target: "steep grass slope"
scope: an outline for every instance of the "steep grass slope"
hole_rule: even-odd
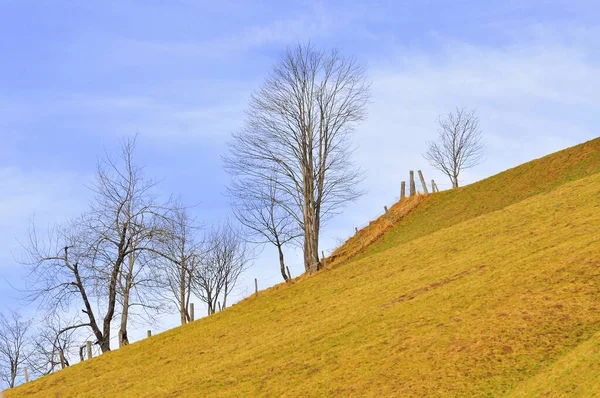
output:
[[[270,289],[223,312],[135,344],[5,393],[6,397],[37,396],[313,396],[499,396],[513,393],[522,396],[572,391],[577,380],[568,374],[597,375],[600,322],[600,222],[600,144],[597,140],[517,168],[461,190],[431,195],[376,243],[354,259],[299,282]],[[594,391],[592,385],[579,387],[582,393]]]

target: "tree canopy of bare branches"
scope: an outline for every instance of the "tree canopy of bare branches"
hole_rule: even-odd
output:
[[[11,388],[15,387],[16,381],[23,365],[27,363],[28,355],[29,334],[32,323],[31,320],[23,318],[19,312],[11,311],[7,314],[0,313],[0,378]]]
[[[151,263],[142,258],[142,253],[149,250],[162,232],[161,221],[166,207],[157,204],[152,192],[154,183],[144,178],[142,169],[133,162],[135,139],[130,139],[123,144],[116,160],[107,154],[99,163],[95,182],[92,188],[94,196],[90,209],[80,217],[62,227],[53,229],[46,244],[39,240],[34,226],[30,231],[26,247],[27,262],[31,267],[32,284],[30,298],[41,301],[50,309],[67,311],[72,303],[82,306],[81,310],[88,319],[80,324],[67,326],[63,331],[86,327],[91,329],[102,352],[110,351],[111,324],[118,310],[117,304],[121,304],[121,321],[119,331],[119,345],[128,344],[127,327],[130,309],[133,305],[148,306],[149,288],[158,285],[144,266]],[[138,301],[132,302],[134,292]],[[143,284],[143,289],[135,289]]]
[[[104,323],[104,333],[110,333],[110,322],[115,310],[115,300],[121,300],[121,322],[118,334],[120,346],[128,344],[127,325],[129,318],[130,309],[134,304],[147,308],[149,305],[147,292],[157,285],[149,272],[145,278],[143,266],[151,264],[143,258],[144,253],[162,233],[161,222],[167,206],[158,203],[152,191],[156,184],[144,176],[143,168],[137,165],[134,159],[136,141],[135,137],[124,142],[117,158],[107,154],[100,160],[93,190],[95,194],[89,215],[87,225],[89,232],[98,239],[94,250],[98,256],[95,264],[102,283],[108,302],[108,308]],[[135,292],[139,301],[135,303],[132,300]],[[135,290],[143,284],[145,288]]]
[[[454,112],[450,113],[444,117],[440,116],[438,122],[439,128],[437,141],[429,142],[427,152],[422,156],[434,167],[445,174],[450,178],[453,188],[457,188],[459,184],[458,178],[461,171],[476,166],[482,161],[483,147],[482,133],[479,124],[479,120],[474,110],[468,110],[465,108],[457,108]]]
[[[306,272],[312,272],[320,268],[319,249],[319,236],[322,225],[327,218],[340,210],[349,202],[358,198],[361,193],[357,187],[362,175],[360,171],[351,161],[350,134],[366,116],[366,108],[371,90],[365,78],[364,68],[351,58],[344,58],[336,49],[328,52],[319,50],[308,44],[288,48],[260,89],[251,95],[245,128],[233,136],[228,155],[224,157],[225,166],[237,187],[248,187],[252,184],[274,184],[278,207],[294,219],[303,232],[304,263]],[[268,200],[262,203],[269,206]]]

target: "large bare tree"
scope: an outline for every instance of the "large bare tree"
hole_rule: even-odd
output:
[[[226,307],[228,298],[234,288],[241,273],[249,266],[251,255],[244,241],[237,230],[228,222],[213,226],[206,239],[207,249],[195,268],[192,286],[195,295],[207,305],[209,315],[216,312],[218,303],[222,303],[222,309]]]
[[[94,195],[90,209],[80,217],[49,235],[48,244],[43,244],[32,227],[26,249],[28,257],[26,263],[31,265],[31,299],[40,300],[50,308],[68,311],[73,302],[83,306],[82,312],[88,317],[82,324],[70,325],[68,329],[90,327],[102,352],[110,351],[111,326],[121,304],[121,320],[118,334],[120,346],[128,344],[127,327],[130,310],[134,305],[147,306],[143,298],[153,295],[137,294],[138,301],[131,301],[137,286],[145,286],[137,292],[146,291],[153,284],[153,278],[144,278],[143,265],[148,262],[139,261],[141,253],[149,250],[162,232],[160,220],[164,217],[165,207],[158,205],[152,193],[153,183],[144,177],[142,169],[133,160],[136,139],[129,139],[122,145],[120,153],[114,158],[107,154],[99,161],[96,179],[91,189]]]
[[[438,122],[439,127],[437,140],[428,143],[428,150],[422,155],[432,166],[445,174],[450,178],[453,188],[459,187],[459,175],[461,171],[478,165],[482,161],[483,149],[482,133],[479,124],[479,120],[474,110],[469,110],[466,108],[458,108],[444,117],[440,116]]]
[[[146,299],[153,296],[144,294],[154,286],[150,271],[145,278],[144,267],[152,262],[140,261],[142,253],[149,250],[162,233],[161,220],[165,215],[167,206],[158,203],[153,191],[155,183],[145,177],[143,168],[134,161],[136,141],[136,137],[126,140],[121,146],[120,151],[116,157],[107,153],[99,161],[95,184],[91,187],[95,195],[86,222],[86,227],[91,235],[96,237],[96,244],[94,250],[97,256],[94,265],[98,278],[100,290],[107,299],[107,311],[103,325],[103,332],[106,338],[110,336],[110,323],[117,309],[117,299],[121,303],[120,325],[118,333],[119,347],[129,343],[127,328],[131,308],[136,305],[146,308],[150,305]],[[106,352],[108,342],[101,342],[102,351]],[[137,292],[138,302],[133,302],[133,292]],[[142,284],[145,289],[134,290]]]
[[[352,164],[349,135],[366,116],[366,108],[370,91],[363,67],[352,58],[345,58],[337,50],[321,51],[309,44],[288,48],[274,68],[262,87],[251,95],[245,128],[239,133],[233,135],[228,154],[224,159],[226,169],[241,186],[251,183],[267,184],[275,180],[278,194],[286,197],[281,203],[290,216],[294,218],[303,232],[304,263],[307,273],[320,269],[319,248],[319,235],[323,222],[361,194],[357,187],[362,172]]]
[[[23,318],[19,312],[9,310],[8,314],[0,313],[0,376],[3,381],[6,382],[9,388],[15,387],[15,383],[23,365],[27,363],[28,355],[29,334],[32,323],[31,320]]]
[[[248,233],[246,238],[252,243],[264,244],[269,243],[275,246],[278,252],[280,269],[283,280],[288,281],[290,277],[287,273],[283,249],[285,245],[301,237],[303,232],[299,225],[286,209],[284,204],[285,196],[278,191],[278,187],[274,175],[270,180],[241,185],[239,181],[234,181],[228,190],[232,201],[233,212],[238,221],[243,225]]]

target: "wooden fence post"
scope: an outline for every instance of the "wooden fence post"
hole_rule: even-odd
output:
[[[258,282],[256,278],[255,279],[255,295],[258,295]]]
[[[387,206],[384,205],[385,214],[387,219],[391,226],[394,226],[394,223],[392,219],[390,214],[389,213]]]
[[[92,342],[90,341],[86,341],[87,357],[88,360],[92,358]]]
[[[324,254],[324,251],[322,251],[322,257],[323,269],[325,269],[327,264],[326,263],[327,261]]]
[[[220,313],[222,311],[222,307],[220,302],[216,302],[218,303],[218,309]]]
[[[401,200],[405,198],[406,196],[406,183],[407,182],[403,181],[401,183],[401,193],[400,198]]]
[[[361,247],[364,247],[364,243],[361,235],[356,226],[355,228],[355,232],[357,235],[360,241],[361,245]]]
[[[190,303],[190,321],[192,321],[192,323],[195,319],[194,307],[194,303]]]
[[[63,350],[59,350],[59,357],[60,361],[61,369],[64,369],[65,367],[65,359]]]
[[[286,266],[287,273],[289,281],[292,277],[291,276],[291,274],[288,266]]]
[[[147,330],[147,338],[149,338],[153,335],[152,334],[151,330]]]
[[[427,195],[429,194],[427,186],[421,170],[418,170],[418,174],[421,182],[421,184],[423,188],[424,194]]]
[[[436,192],[435,187],[435,182],[432,178],[431,183],[431,187],[432,193],[435,193]]]
[[[29,381],[29,376],[27,367],[24,367],[24,373],[25,379],[25,383],[28,383]]]
[[[416,195],[416,187],[414,177],[414,171],[412,170],[411,169],[409,173],[410,175],[410,195],[411,197]]]
[[[434,182],[435,191],[438,192],[439,192],[439,189],[436,183]]]

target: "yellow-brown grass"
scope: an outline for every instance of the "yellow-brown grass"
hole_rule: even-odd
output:
[[[388,211],[388,215],[384,214],[370,223],[332,252],[333,253],[324,260],[328,268],[345,262],[362,252],[377,241],[397,223],[401,221],[406,216],[427,197],[423,195],[416,195],[402,199],[391,207]]]
[[[370,246],[342,264],[292,284],[278,286],[215,315],[124,348],[5,393],[6,397],[51,396],[273,396],[380,396],[531,396],[547,393],[552,397],[577,392],[591,396],[599,390],[590,381],[581,388],[573,385],[599,374],[600,292],[600,235],[598,231],[600,208],[600,143],[596,141],[556,154],[561,174],[534,175],[556,160],[550,157],[522,166],[527,173],[515,169],[472,186],[427,197]],[[528,192],[511,189],[509,178],[515,179],[515,185]],[[487,192],[503,183],[506,189]]]

